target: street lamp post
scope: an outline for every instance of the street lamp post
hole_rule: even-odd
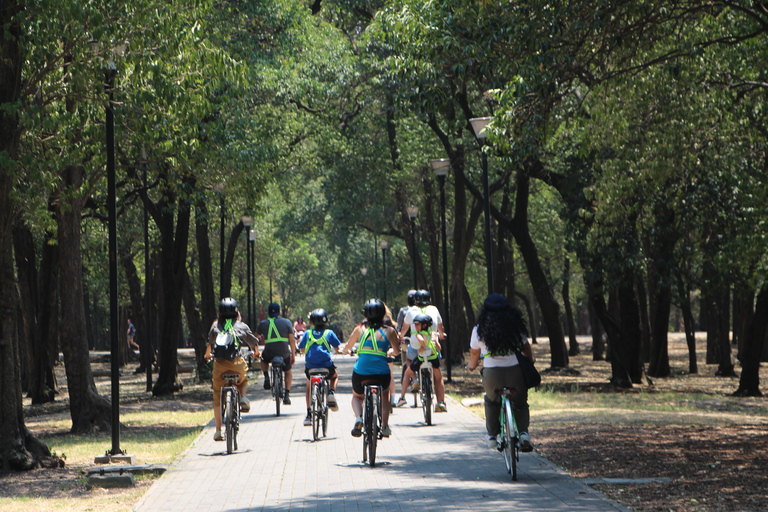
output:
[[[451,164],[449,159],[432,159],[430,163],[438,179],[440,188],[441,212],[442,261],[443,271],[443,283],[444,309],[443,313],[444,329],[447,336],[449,333],[449,299],[448,280],[447,251],[445,191],[445,181]],[[451,382],[451,361],[450,338],[445,344],[446,354],[447,382]]]
[[[386,273],[386,251],[388,247],[388,242],[385,240],[380,240],[379,244],[382,251],[382,257],[383,279],[383,302],[386,303],[387,301],[387,297],[386,290],[387,292]]]
[[[493,293],[493,272],[491,246],[490,211],[490,205],[487,154],[482,147],[486,144],[487,134],[486,128],[492,119],[489,117],[469,119],[477,139],[481,146],[482,157],[483,179],[484,203],[485,231],[485,245],[487,272],[488,290],[488,294]]]
[[[364,296],[363,302],[365,302],[367,296],[366,287],[366,277],[368,272],[368,268],[364,267],[360,269],[360,270],[363,277],[363,298]]]
[[[257,233],[256,230],[250,230],[249,235],[251,258],[251,263],[250,267],[251,269],[250,282],[249,305],[252,301],[252,308],[249,312],[249,321],[249,325],[254,325],[255,321],[256,311],[255,286],[255,242]]]
[[[409,217],[411,225],[411,238],[413,250],[413,267],[414,285],[414,289],[418,289],[417,278],[417,271],[416,267],[417,255],[417,251],[415,237],[415,220],[418,214],[419,208],[413,205],[406,208],[407,213]]]
[[[246,284],[247,306],[247,318],[250,326],[251,322],[251,310],[250,277],[250,266],[251,266],[249,237],[250,229],[253,224],[253,218],[249,216],[244,215],[240,218],[246,230],[246,267]]]

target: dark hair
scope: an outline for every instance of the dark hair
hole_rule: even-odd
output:
[[[513,351],[522,349],[523,337],[528,337],[528,332],[520,310],[510,305],[502,308],[490,307],[484,305],[478,317],[478,338],[484,342],[492,356],[505,355]]]

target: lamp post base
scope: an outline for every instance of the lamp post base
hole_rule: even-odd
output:
[[[95,457],[94,462],[96,464],[123,463],[121,464],[136,464],[136,459],[135,455],[122,454],[114,455],[107,454]]]

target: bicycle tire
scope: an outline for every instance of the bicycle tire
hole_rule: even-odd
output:
[[[428,370],[424,370],[421,377],[422,385],[422,405],[425,423],[430,426],[432,425],[432,396],[431,381]]]
[[[226,401],[225,404],[225,411],[224,418],[225,426],[226,446],[227,454],[231,454],[233,450],[234,435],[233,430],[233,421],[232,396],[233,394],[231,390],[227,390],[225,396]]]
[[[281,410],[281,404],[283,393],[282,384],[282,373],[279,367],[274,366],[274,377],[273,382],[275,398],[276,410],[276,416],[279,417]]]
[[[311,416],[313,440],[317,441],[319,436],[321,417],[321,409],[320,386],[317,384],[313,384],[312,387]]]
[[[327,403],[328,391],[328,386],[325,380],[323,382],[321,395],[322,399],[321,402],[322,424],[322,433],[323,437],[327,437],[328,415],[328,407]]]
[[[371,395],[370,391],[367,387],[365,390],[363,418],[364,423],[363,438],[363,462],[368,463],[368,447],[370,443],[370,439],[369,439],[371,431],[370,425],[371,421],[371,411],[370,409]]]
[[[514,416],[513,415],[511,401],[507,399],[504,402],[505,421],[504,428],[504,457],[508,473],[512,474],[513,481],[517,481],[517,441],[518,437],[515,428]]]
[[[371,401],[370,408],[371,406],[370,425],[370,440],[368,448],[369,461],[371,468],[375,467],[375,463],[377,444],[379,433],[378,403],[379,399],[378,394],[370,393]]]
[[[232,398],[233,406],[233,434],[233,451],[238,451],[238,438],[240,418],[240,397],[239,392],[235,391],[233,394],[233,400]]]

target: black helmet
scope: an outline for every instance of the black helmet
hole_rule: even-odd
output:
[[[320,328],[325,327],[328,321],[328,316],[326,311],[322,308],[318,308],[311,312],[309,316],[309,320],[315,327]]]
[[[409,306],[411,306],[415,305],[415,300],[416,290],[409,290],[407,294],[407,302]]]
[[[415,292],[415,301],[417,305],[424,306],[429,305],[431,301],[431,297],[429,291],[422,289]]]
[[[219,314],[222,319],[232,319],[237,318],[238,312],[238,308],[237,303],[232,297],[228,297],[221,300],[219,306]]]
[[[386,308],[383,302],[379,299],[369,299],[364,305],[363,310],[363,314],[365,318],[373,322],[381,322],[386,314]]]
[[[431,316],[427,314],[421,313],[412,318],[414,323],[419,322],[422,326],[422,330],[425,330],[429,328],[433,325],[433,320]]]

